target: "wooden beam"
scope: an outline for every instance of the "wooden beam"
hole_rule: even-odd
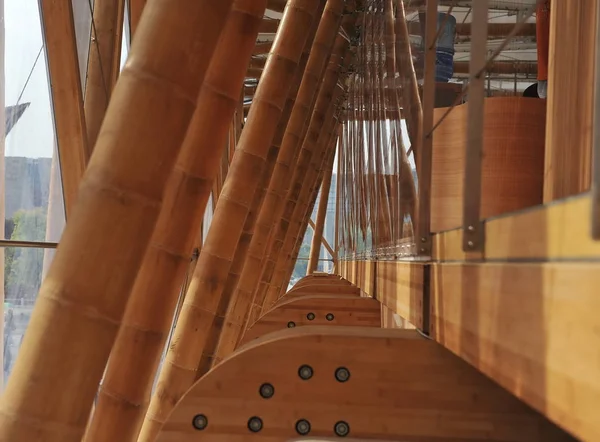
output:
[[[275,34],[277,32],[280,22],[280,20],[267,18],[265,17],[262,21],[261,25],[259,29],[259,33]]]
[[[197,439],[239,441],[250,439],[258,441],[284,441],[297,438],[299,434],[313,438],[340,436],[357,440],[458,441],[472,440],[548,442],[572,440],[563,432],[466,363],[438,344],[423,337],[413,330],[386,330],[377,328],[305,326],[273,333],[253,341],[219,365],[192,387],[177,405],[158,437],[157,442],[168,442]]]
[[[141,16],[142,12],[147,0],[129,0],[129,8],[130,34],[131,41],[132,41],[138,26]]]
[[[335,254],[333,249],[324,236],[323,238],[322,236],[321,241],[322,245],[324,246],[326,250],[330,253],[333,259],[335,259]],[[313,230],[314,232],[315,227],[315,223],[310,219],[309,218],[308,223],[308,224]]]
[[[83,104],[83,96],[78,59],[72,7],[71,2],[58,2],[51,0],[43,0],[39,3],[45,42],[45,48],[50,79],[50,87],[59,156],[66,216],[70,215],[86,165],[86,160],[89,156],[89,149],[87,141],[86,126]]]

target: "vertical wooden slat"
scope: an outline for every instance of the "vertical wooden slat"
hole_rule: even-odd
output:
[[[592,175],[592,217],[591,221],[592,229],[592,235],[595,240],[600,240],[600,124],[600,52],[600,8],[597,8],[596,15],[596,31],[595,64],[594,99],[594,119],[595,123],[593,127],[593,150],[592,154],[593,158]]]
[[[553,0],[550,4],[550,48],[548,80],[548,88],[544,196],[544,203],[590,190],[591,174],[592,129],[594,125],[594,95],[590,92],[594,81],[595,69],[596,37],[598,0],[575,0],[567,1]]]
[[[96,148],[80,187],[79,197],[70,217],[53,261],[41,288],[10,380],[0,400],[0,441],[81,442],[89,414],[135,279],[157,220],[165,188],[195,108],[198,94],[232,0],[187,0],[178,2],[179,7],[173,8],[171,2],[154,1],[141,23],[127,63],[114,90]],[[49,13],[56,7],[64,7],[65,2],[44,2]]]
[[[420,255],[428,255],[431,250],[430,217],[432,160],[433,125],[435,94],[435,70],[436,50],[434,42],[437,30],[437,0],[429,0],[427,4],[425,54],[425,60],[423,94],[423,116],[422,139],[419,152],[415,152],[418,178],[418,214],[417,227],[418,249]]]
[[[473,4],[473,19],[472,24],[469,96],[467,115],[467,134],[465,160],[464,189],[463,200],[463,251],[478,251],[483,247],[483,227],[480,221],[482,161],[483,149],[483,134],[484,114],[483,110],[485,94],[485,67],[486,62],[488,14],[489,0],[479,0]]]
[[[86,125],[83,104],[83,97],[78,60],[72,5],[71,1],[40,0],[40,13],[45,41],[45,48],[49,72],[51,96],[56,135],[58,142],[59,155],[66,215],[70,215],[86,165],[86,158],[89,158],[89,147],[87,142]]]

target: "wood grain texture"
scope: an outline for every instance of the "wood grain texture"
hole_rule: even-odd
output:
[[[361,439],[393,439],[407,441],[547,441],[570,440],[538,414],[437,343],[423,338],[415,331],[367,328],[307,326],[270,334],[243,347],[198,381],[180,401],[164,426],[157,440],[163,442],[201,439],[208,441],[285,441],[298,436],[295,426],[299,418],[310,421],[310,437],[333,437],[335,422],[344,421],[350,428],[349,437]],[[199,414],[205,415],[209,425],[201,431],[195,429],[191,422]],[[262,430],[252,434],[248,427],[249,419],[255,416],[262,420]],[[270,383],[275,394],[267,400],[258,393],[264,383]],[[306,381],[299,377],[299,367],[309,364],[314,375]],[[334,374],[342,366],[351,373],[347,382],[338,382]]]
[[[374,296],[375,290],[375,261],[340,261],[340,276],[347,280],[360,289],[367,296]]]
[[[598,313],[599,309],[600,263],[515,263],[509,264],[433,264],[431,276],[431,336],[522,400],[535,408],[582,440],[600,440],[600,423],[597,406],[600,401],[600,339]]]
[[[266,313],[246,331],[240,345],[244,344],[268,333],[289,328],[311,325],[344,326],[358,326],[381,327],[381,307],[379,302],[371,298],[359,297],[351,297],[335,295],[305,295],[283,300]]]
[[[482,171],[481,219],[487,218],[542,203],[545,120],[545,100],[516,97],[499,97],[486,99],[484,109],[484,131]],[[466,134],[467,113],[468,105],[458,105],[434,132],[433,143],[432,185],[431,194],[431,232],[437,232],[459,227],[462,223]],[[446,112],[446,108],[435,109],[435,122]]]
[[[597,0],[573,0],[569,2],[556,1],[551,2],[550,19],[550,49],[548,77],[548,115],[547,119],[544,196],[546,202],[583,192],[590,189],[591,173],[592,128],[596,121],[593,114],[593,89],[595,70]]]

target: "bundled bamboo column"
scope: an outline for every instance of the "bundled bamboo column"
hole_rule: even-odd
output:
[[[214,324],[215,316],[238,242],[265,164],[266,157],[287,99],[291,83],[307,38],[308,33],[320,0],[291,0],[287,5],[275,42],[253,102],[224,187],[218,201],[211,226],[182,308],[171,345],[161,371],[156,391],[152,398],[150,406],[138,440],[146,442],[152,441],[174,405],[195,380],[198,367],[209,333]]]
[[[317,176],[316,185],[312,187],[311,196],[308,198],[309,204],[303,219],[300,224],[299,234],[298,235],[286,269],[284,281],[289,281],[293,273],[298,257],[301,246],[307,230],[316,201],[319,188],[323,186],[324,178],[328,170],[327,164],[323,164],[323,169],[320,170]],[[325,148],[329,156],[332,165],[334,159],[339,127],[338,114],[332,119],[331,128],[328,132],[330,134],[326,141]]]
[[[284,240],[280,249],[277,261],[275,261],[274,272],[262,306],[273,304],[280,296],[281,292],[285,290],[285,278],[286,270],[292,262],[293,250],[298,240],[303,241],[299,236],[305,228],[311,215],[311,210],[315,203],[319,187],[322,181],[323,171],[330,155],[330,149],[331,131],[327,131],[319,148],[314,150],[306,177],[300,182],[296,182],[294,187],[297,191],[287,202],[288,207],[293,207]],[[329,125],[333,125],[337,108],[337,100],[344,90],[339,83],[336,92],[336,97],[332,102],[328,111],[330,121]]]
[[[290,119],[293,115],[293,110],[302,97],[302,86],[305,73],[311,72],[313,68],[311,58],[316,54],[320,53],[317,28],[321,29],[324,22],[329,26],[327,18],[329,14],[326,9],[324,14],[325,1],[321,0],[315,17],[321,17],[320,21],[315,19],[304,48],[292,86],[272,143],[267,155],[266,164],[258,187],[254,195],[250,209],[239,241],[234,256],[231,267],[221,294],[221,301],[215,313],[214,327],[210,330],[202,357],[198,365],[197,377],[203,376],[219,358],[215,353],[218,342],[223,330],[222,324],[226,323],[225,317],[237,286],[248,255],[248,250],[254,234],[257,219],[270,183],[276,163],[281,159],[281,147],[288,129],[293,123],[289,124]]]
[[[316,150],[316,142],[323,122],[327,114],[327,110],[332,103],[332,93],[341,71],[345,68],[342,63],[348,64],[350,57],[344,56],[342,62],[335,60],[330,64],[330,68],[325,76],[323,90],[328,91],[330,95],[321,94],[313,115],[313,121],[311,121],[311,128],[313,132],[308,134],[299,156],[292,180],[292,184],[285,199],[284,211],[273,234],[273,239],[265,262],[261,284],[256,295],[255,304],[262,305],[266,293],[265,288],[271,284],[276,264],[281,252],[281,247],[284,243],[298,198],[305,182],[305,176],[313,160],[313,156],[318,157],[319,153],[312,155]],[[338,87],[335,93],[339,93]]]
[[[252,295],[260,277],[261,263],[271,230],[282,209],[282,194],[285,195],[291,177],[290,168],[308,131],[308,120],[316,103],[320,82],[332,50],[339,53],[340,47],[340,38],[336,39],[337,32],[341,22],[341,15],[343,11],[343,1],[329,0],[325,8],[307,65],[306,72],[298,93],[298,97],[283,140],[282,145],[264,203],[256,221],[256,227],[246,255],[244,267],[226,314],[224,323],[215,352],[215,362],[221,360],[234,350],[243,329],[244,320],[252,299]],[[342,46],[347,45],[347,41],[341,38]]]
[[[324,176],[321,187],[321,195],[315,223],[315,227],[312,240],[309,261],[308,260],[307,274],[311,274],[315,272],[318,266],[324,227],[329,199],[329,195],[332,177],[334,156],[332,156],[328,166],[326,167]]]
[[[125,0],[97,0],[94,2],[92,36],[88,60],[87,77],[85,90],[84,109],[87,132],[88,150],[92,152],[98,136],[102,122],[104,118],[112,90],[117,79],[120,63],[120,54]]]
[[[235,0],[211,62],[198,99],[198,103],[176,164],[167,186],[164,203],[147,252],[135,283],[98,397],[95,411],[87,430],[85,441],[136,441],[149,401],[154,378],[171,324],[182,282],[194,247],[199,241],[198,237],[212,185],[221,162],[240,91],[266,6],[267,0]]]
[[[179,2],[176,9],[171,3],[156,0],[148,3],[127,63],[117,83],[91,160],[79,190],[79,196],[41,290],[10,381],[0,401],[0,441],[79,442],[83,435],[93,401],[121,321],[130,292],[157,220],[162,196],[194,110],[199,90],[232,1],[189,0]]]

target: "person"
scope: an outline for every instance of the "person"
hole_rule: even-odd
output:
[[[543,99],[547,98],[548,76],[549,48],[550,20],[550,0],[542,0],[537,2],[536,19],[537,58],[538,60],[537,88],[538,96]]]

